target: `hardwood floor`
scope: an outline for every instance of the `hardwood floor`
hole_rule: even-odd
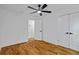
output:
[[[57,45],[46,42],[42,40],[36,40],[33,38],[29,38],[29,40],[27,42],[15,44],[15,45],[8,46],[1,48],[0,54],[3,55],[79,55],[79,51],[77,51],[67,48]]]

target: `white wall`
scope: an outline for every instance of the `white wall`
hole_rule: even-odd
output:
[[[0,47],[6,46],[12,44],[17,44],[15,43],[26,41],[27,37],[27,19],[24,17],[27,15],[23,15],[22,13],[22,15],[17,13],[11,12],[8,10],[0,9]]]
[[[44,22],[43,28],[44,26],[44,31],[43,36],[44,40],[45,40],[52,43],[57,43],[58,36],[57,33],[57,17],[55,15],[51,14],[52,15],[49,15],[42,20],[44,20],[43,24]],[[53,18],[50,18],[51,17]]]
[[[58,18],[54,15],[52,14],[54,13],[50,14],[45,14],[45,15],[41,17],[37,16],[37,14],[31,15],[29,15],[30,11],[28,11],[27,7],[26,10],[24,6],[26,5],[0,5],[0,47],[6,46],[9,45],[15,44],[19,42],[22,42],[27,41],[27,34],[28,36],[27,29],[27,23],[29,19],[39,20],[42,19],[43,21],[43,28],[44,26],[43,31],[44,29],[43,35],[43,39],[46,41],[55,43],[56,41],[57,43],[57,34],[56,36],[57,30],[56,31],[57,27],[57,25],[56,27],[57,23],[57,19],[55,18]]]

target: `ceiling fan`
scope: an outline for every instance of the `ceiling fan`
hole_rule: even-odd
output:
[[[41,13],[51,13],[52,11],[43,10],[49,5],[45,4],[41,5],[42,4],[38,4],[38,9],[34,8],[30,6],[27,7],[36,11],[33,12],[29,14],[31,14],[38,13],[41,17],[43,14]]]

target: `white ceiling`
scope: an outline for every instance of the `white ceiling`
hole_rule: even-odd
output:
[[[79,11],[79,7],[78,9],[79,5],[77,4],[48,4],[48,7],[44,9],[49,10],[53,11],[52,12],[52,15],[59,15],[57,16],[61,15],[64,15],[65,14],[74,12]],[[34,10],[32,10],[26,7],[29,5],[35,7],[33,8],[37,8],[37,5],[35,4],[3,4],[1,5],[0,6],[0,10],[5,10],[13,13],[22,14],[31,15],[29,13],[33,11]],[[34,15],[34,14],[33,13],[33,15]]]

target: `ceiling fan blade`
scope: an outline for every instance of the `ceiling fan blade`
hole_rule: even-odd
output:
[[[42,13],[40,13],[40,16],[42,16]]]
[[[51,11],[41,11],[47,13],[51,13]]]
[[[34,10],[38,10],[30,6],[27,7]]]
[[[47,7],[47,4],[45,4],[40,8],[43,9]]]
[[[38,12],[36,11],[32,12],[29,14],[33,14]]]

